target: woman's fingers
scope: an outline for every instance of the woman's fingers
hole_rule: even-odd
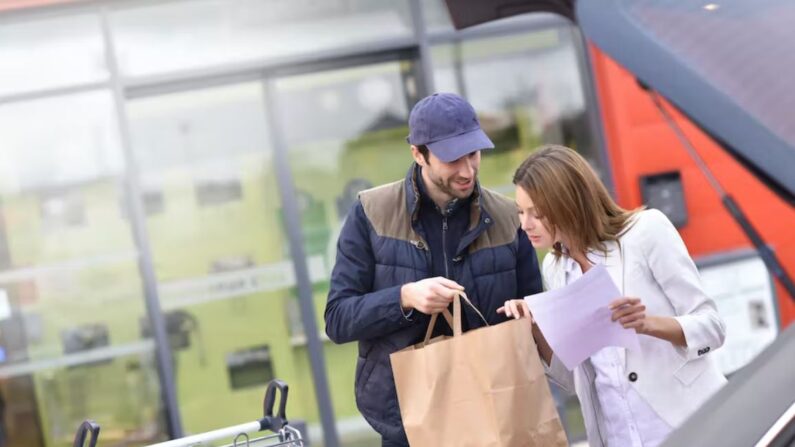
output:
[[[525,300],[521,300],[520,305],[521,308],[523,313],[522,312],[523,317],[531,317],[531,315],[528,304]]]
[[[612,321],[617,321],[626,316],[638,313],[644,312],[646,308],[645,305],[639,304],[634,305],[626,305],[613,311],[612,316]]]
[[[530,319],[531,323],[535,323],[531,312],[530,311],[529,306],[526,301],[522,300],[523,312],[524,310],[524,316]]]
[[[521,299],[511,300],[509,304],[511,308],[511,312],[514,318],[519,319],[519,318],[530,317],[531,315],[529,308],[525,300]]]
[[[509,318],[513,318],[518,319],[530,315],[529,308],[526,302],[522,299],[506,300],[503,306],[497,309],[497,313],[504,314]]]
[[[626,305],[634,305],[640,303],[640,299],[635,297],[623,297],[618,299],[617,299],[612,302],[608,306],[610,310],[614,310]]]
[[[521,318],[522,314],[522,313],[518,305],[517,300],[511,300],[509,305],[511,309],[511,315],[516,319],[517,319]]]
[[[645,318],[641,319],[639,319],[634,321],[622,324],[622,326],[626,329],[633,329],[637,332],[641,332],[644,327],[645,323]]]
[[[618,320],[624,327],[628,327],[627,326],[628,323],[632,323],[637,321],[645,319],[645,313],[642,312],[629,315]]]

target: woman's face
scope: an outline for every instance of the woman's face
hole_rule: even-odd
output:
[[[540,215],[539,211],[535,208],[532,200],[522,187],[516,186],[516,203],[522,230],[526,233],[532,245],[537,249],[550,249],[556,241],[554,236],[547,228],[544,224],[546,220],[544,216]]]

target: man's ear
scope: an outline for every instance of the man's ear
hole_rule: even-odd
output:
[[[426,163],[426,161],[416,145],[411,145],[411,150],[412,156],[416,163],[422,167],[425,167]]]

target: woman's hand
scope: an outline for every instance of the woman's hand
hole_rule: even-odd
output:
[[[552,361],[553,352],[551,348],[535,322],[526,301],[522,299],[507,300],[503,306],[497,309],[497,313],[504,314],[509,318],[513,317],[514,319],[529,318],[532,324],[532,335],[535,341],[540,356],[548,366]]]
[[[632,297],[623,297],[610,303],[609,308],[612,312],[612,321],[618,321],[625,329],[635,329],[636,333],[643,334],[648,333],[648,320],[645,313],[646,307],[642,303],[640,298]]]
[[[526,317],[532,320],[532,316],[530,312],[529,308],[525,300],[521,299],[514,299],[512,300],[505,301],[504,306],[497,309],[497,313],[504,314],[509,318],[514,317],[512,318],[518,319]]]
[[[609,309],[613,311],[612,316],[612,321],[618,321],[624,328],[633,329],[639,334],[651,336],[668,341],[677,346],[687,346],[687,341],[681,326],[675,318],[662,316],[648,316],[645,311],[646,307],[642,303],[640,298],[632,297],[624,297],[614,301],[609,305]]]

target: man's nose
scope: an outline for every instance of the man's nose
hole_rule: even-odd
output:
[[[463,157],[459,166],[459,176],[467,178],[474,176],[475,170],[474,160],[471,159],[471,157]]]

